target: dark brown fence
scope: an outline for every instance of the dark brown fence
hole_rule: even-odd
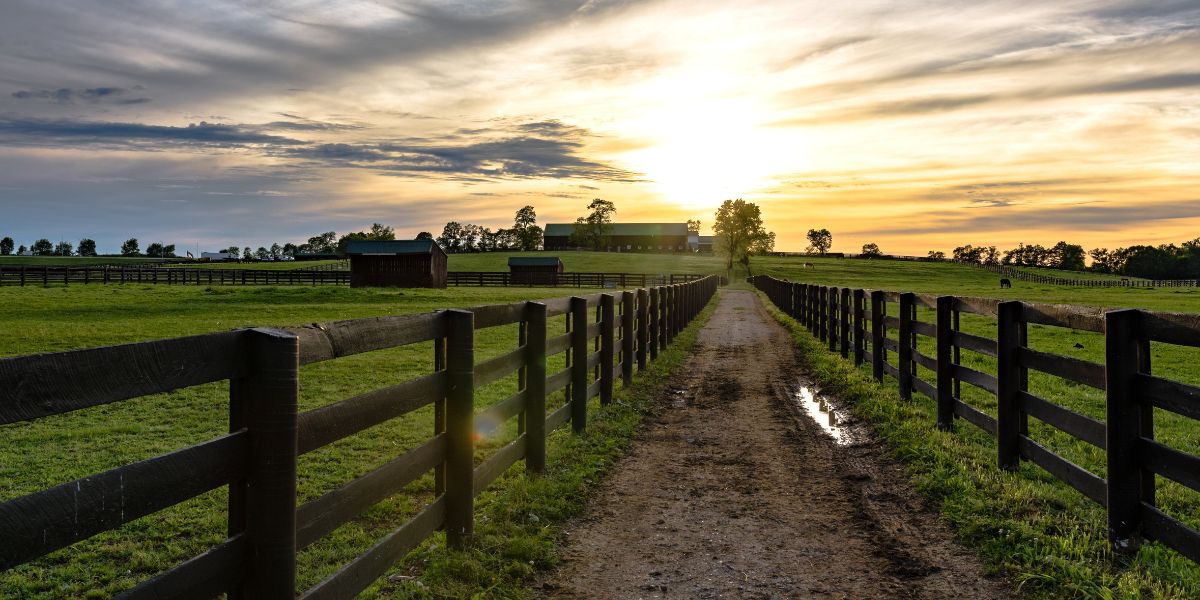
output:
[[[1136,278],[1097,278],[1093,279],[1043,275],[1004,265],[986,265],[975,263],[967,263],[999,274],[1003,276],[1030,282],[1083,287],[1128,287],[1149,288],[1168,287],[1172,288],[1185,287],[1197,287],[1200,281],[1195,279],[1182,279],[1160,280]]]
[[[557,287],[622,288],[638,286],[642,287],[660,285],[668,285],[698,280],[708,276],[703,274],[656,274],[572,272],[545,274],[538,274],[536,278],[532,278],[527,274],[513,274],[509,272],[473,272],[451,271],[448,275],[448,283],[452,286],[500,286]]]
[[[857,366],[870,363],[874,377],[882,382],[887,374],[895,379],[905,400],[915,391],[937,401],[938,427],[950,430],[956,416],[985,431],[997,440],[999,466],[1014,470],[1021,459],[1030,461],[1107,509],[1110,541],[1116,552],[1132,552],[1141,536],[1156,540],[1200,563],[1200,533],[1155,506],[1155,474],[1200,492],[1200,458],[1156,442],[1152,414],[1155,407],[1191,419],[1200,419],[1200,388],[1153,375],[1150,362],[1150,342],[1200,348],[1200,315],[1164,313],[1132,309],[1112,310],[989,299],[817,286],[760,276],[750,279],[778,307]],[[1103,422],[1053,403],[1030,392],[1027,375],[1031,369],[1106,392],[1107,417]],[[1030,323],[1104,334],[1105,345],[1104,365],[1028,348],[1027,328]],[[1073,463],[1029,436],[1029,416],[1106,452],[1107,480]],[[996,397],[997,416],[993,417],[963,401],[960,386],[965,383]],[[960,328],[961,312],[995,319],[996,339],[967,333]],[[984,373],[961,364],[962,349],[995,359],[996,374]],[[919,350],[918,335],[935,340],[935,356],[928,356]],[[918,321],[918,306],[933,310],[937,322]],[[934,374],[933,380],[921,379],[922,368]]]
[[[0,503],[0,570],[5,570],[217,488],[229,485],[228,537],[211,549],[124,592],[122,598],[209,598],[227,593],[236,598],[290,599],[296,596],[296,553],[429,472],[436,471],[437,496],[415,516],[325,580],[300,594],[301,599],[353,598],[433,532],[444,528],[450,546],[461,546],[473,535],[473,498],[517,461],[524,459],[527,472],[544,470],[546,435],[569,422],[577,433],[586,427],[588,399],[611,402],[615,378],[627,385],[700,311],[717,290],[718,278],[623,292],[329,323],[288,329],[252,329],[86,350],[0,359],[0,424],[19,422],[221,380],[230,380],[230,435]],[[354,481],[297,507],[297,456],[431,404],[436,408],[434,437]],[[302,413],[297,411],[299,365],[433,340],[436,369],[425,376]],[[519,346],[498,357],[476,363],[474,330],[519,323]],[[493,428],[516,416],[524,426],[517,438],[474,467],[476,424]],[[474,415],[474,389],[519,372],[520,391]],[[547,318],[567,314],[571,326],[566,334],[547,338]],[[568,352],[567,369],[546,374],[546,357]],[[566,388],[569,402],[546,408],[549,394]]]
[[[127,283],[181,285],[350,285],[350,274],[348,270],[305,268],[283,270],[119,267],[7,266],[0,265],[0,285],[98,284]],[[535,283],[507,272],[448,272],[448,284],[452,286],[620,288],[668,285],[699,280],[708,276],[701,274],[556,273],[554,279]]]

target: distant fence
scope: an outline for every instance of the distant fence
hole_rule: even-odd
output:
[[[139,599],[236,597],[289,600],[296,597],[296,553],[433,470],[436,474],[436,495],[432,502],[366,552],[299,596],[305,600],[353,598],[436,530],[445,529],[449,545],[460,548],[473,533],[474,497],[521,458],[530,473],[544,472],[546,435],[569,422],[577,434],[586,428],[588,399],[612,400],[615,378],[627,386],[699,313],[718,289],[718,278],[708,277],[687,283],[621,292],[275,329],[251,329],[86,350],[0,359],[0,425],[25,421],[217,381],[230,380],[230,435],[0,503],[0,571],[16,566],[222,486],[229,485],[228,537],[207,551],[124,592],[119,598]],[[431,404],[435,405],[435,436],[371,472],[327,494],[297,506],[297,456]],[[428,375],[302,413],[298,412],[299,365],[433,340],[435,369]],[[519,323],[518,346],[506,354],[476,363],[474,330]],[[474,467],[476,426],[492,429],[518,415],[523,426],[517,438]],[[521,390],[475,415],[474,389],[517,373]],[[547,318],[567,314],[569,332],[548,338]],[[567,368],[547,374],[546,357],[568,352]],[[546,412],[547,395],[565,388],[569,401]]]
[[[1026,271],[1006,265],[987,265],[975,263],[966,263],[997,273],[1004,276],[1026,281],[1059,285],[1090,287],[1130,287],[1147,288],[1170,287],[1197,287],[1200,281],[1195,279],[1184,279],[1162,280],[1135,278],[1124,278],[1116,279],[1108,278],[1086,279],[1067,277],[1043,275]]]
[[[350,272],[343,270],[306,268],[283,270],[173,268],[10,266],[0,265],[0,285],[48,285],[53,284],[76,285],[126,283],[180,285],[350,285]],[[618,288],[676,284],[703,279],[709,275],[696,274],[581,273],[539,274],[535,279],[507,272],[469,272],[453,271],[448,273],[448,284],[452,286],[496,286]]]
[[[1200,388],[1153,375],[1150,366],[1150,342],[1200,348],[1200,315],[1164,313],[1132,309],[1112,310],[989,299],[817,286],[760,276],[750,279],[778,307],[857,366],[870,362],[874,378],[882,382],[886,373],[898,381],[902,399],[911,399],[914,390],[936,401],[938,426],[949,431],[956,416],[978,427],[997,439],[999,466],[1014,470],[1022,458],[1032,462],[1107,509],[1110,541],[1115,551],[1130,552],[1142,535],[1160,542],[1200,563],[1200,533],[1155,507],[1155,474],[1200,492],[1200,458],[1155,442],[1152,409],[1158,408],[1192,419],[1200,419]],[[1028,348],[1026,333],[1029,322],[1105,334],[1106,360],[1099,364]],[[1107,416],[1104,423],[1029,393],[1027,371],[1034,370],[1106,392]],[[1027,436],[1028,415],[1106,452],[1108,480],[1085,470]],[[962,382],[994,394],[998,408],[996,419],[962,401],[957,389]],[[959,330],[959,314],[963,312],[996,318],[996,340]],[[996,359],[996,374],[983,373],[960,364],[961,349]],[[917,335],[936,339],[936,356],[927,356],[917,349]],[[936,310],[936,323],[917,321],[917,306]],[[936,381],[925,381],[918,376],[918,365],[936,374]],[[895,353],[896,365],[887,362],[889,350]],[[896,332],[897,338],[886,337],[889,329]],[[888,305],[898,305],[890,315]]]

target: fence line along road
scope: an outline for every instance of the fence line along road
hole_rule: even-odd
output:
[[[1200,315],[1165,313],[1133,309],[1114,310],[989,299],[818,286],[760,276],[749,278],[774,304],[855,365],[871,364],[873,377],[882,382],[886,374],[898,380],[901,398],[909,400],[915,390],[937,402],[937,425],[949,431],[956,416],[997,438],[999,466],[1014,470],[1021,459],[1028,460],[1107,509],[1110,542],[1115,552],[1134,552],[1140,537],[1154,539],[1200,563],[1200,533],[1155,507],[1155,474],[1200,492],[1200,458],[1155,441],[1152,412],[1155,407],[1192,419],[1200,419],[1200,388],[1153,375],[1150,364],[1150,342],[1200,348]],[[1028,348],[1025,334],[1029,323],[1100,333],[1105,335],[1105,364],[1099,364]],[[1027,371],[1042,372],[1106,392],[1107,416],[1103,422],[1052,403],[1028,390]],[[1081,468],[1029,437],[1026,421],[1029,415],[1107,453],[1107,480]],[[998,409],[995,418],[962,401],[958,389],[962,382],[995,395]],[[960,331],[959,314],[964,312],[996,318],[996,340]],[[966,350],[996,359],[996,374],[987,374],[962,365],[959,351]],[[936,356],[927,356],[918,349],[917,335],[936,339]],[[936,323],[917,321],[917,306],[936,310]],[[937,374],[933,382],[919,378],[918,365]],[[888,349],[896,355],[896,364],[888,362]],[[887,337],[888,330],[896,331],[896,338]]]
[[[160,268],[23,266],[0,266],[0,285],[50,285],[135,283],[140,284],[191,285],[350,285],[350,272],[341,270],[298,269],[280,270],[240,269]],[[490,286],[622,288],[640,286],[668,285],[699,280],[709,275],[701,274],[586,273],[582,272],[528,275],[505,272],[472,272],[450,271],[447,280],[449,286]]]
[[[0,359],[0,425],[25,421],[206,383],[230,380],[230,435],[0,503],[0,571],[10,568],[225,485],[229,486],[228,537],[207,551],[124,592],[118,597],[139,599],[236,597],[270,600],[296,598],[296,553],[431,471],[436,473],[436,497],[411,519],[397,527],[371,549],[298,597],[306,599],[353,598],[433,532],[444,528],[449,545],[460,548],[472,537],[475,496],[521,458],[528,472],[544,471],[546,434],[570,422],[575,433],[585,430],[590,398],[611,403],[616,378],[626,387],[699,313],[716,292],[720,280],[712,275],[696,281],[637,290],[276,329],[251,329],[86,350]],[[436,407],[433,437],[358,479],[302,505],[296,505],[297,456],[431,404]],[[302,413],[297,411],[299,365],[433,340],[435,370],[427,375]],[[518,347],[480,363],[474,358],[475,330],[519,323]],[[473,467],[477,426],[493,429],[516,416],[524,426],[516,439]],[[521,390],[475,414],[474,390],[517,372]],[[565,314],[570,327],[568,333],[548,338],[547,318]],[[567,369],[547,374],[546,357],[568,352]],[[567,403],[546,408],[550,394],[566,389]]]

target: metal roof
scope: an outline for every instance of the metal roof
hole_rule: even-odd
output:
[[[351,255],[376,254],[393,254],[398,255],[421,254],[430,254],[435,244],[433,240],[395,240],[391,241],[354,241],[347,243],[346,254]]]
[[[608,235],[616,236],[688,236],[687,223],[611,223]],[[544,236],[570,236],[575,228],[573,223],[552,223],[546,225]]]
[[[533,256],[526,256],[522,257],[510,257],[508,260],[508,266],[558,266],[562,264],[560,259],[556,256],[539,257]]]

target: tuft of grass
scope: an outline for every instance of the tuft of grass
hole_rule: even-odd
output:
[[[943,518],[952,526],[961,540],[980,551],[992,569],[1006,573],[1023,593],[1033,598],[1087,597],[1104,598],[1200,598],[1200,566],[1159,544],[1147,543],[1131,558],[1113,556],[1107,543],[1105,510],[1032,464],[1024,462],[1016,473],[997,468],[995,439],[961,420],[950,433],[936,428],[936,402],[916,393],[911,402],[900,399],[895,381],[879,384],[864,370],[834,354],[795,320],[780,311],[760,292],[768,311],[789,330],[815,382],[826,392],[847,402],[857,416],[872,424],[878,436],[890,446],[894,456],[906,463],[914,488],[940,505]],[[1181,506],[1194,506],[1194,500],[1179,499]],[[1194,510],[1180,516],[1194,517]]]

